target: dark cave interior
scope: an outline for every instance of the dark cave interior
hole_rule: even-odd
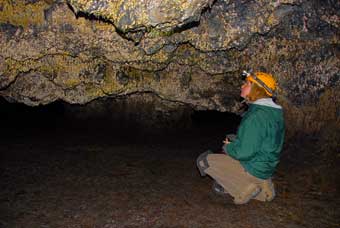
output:
[[[151,141],[155,139],[155,136],[160,137],[157,139],[162,141],[162,138],[173,137],[172,140],[181,141],[190,140],[190,134],[195,135],[197,134],[208,137],[219,136],[220,138],[215,140],[220,144],[226,134],[235,133],[241,118],[240,116],[232,113],[215,111],[192,111],[179,120],[174,121],[171,119],[164,123],[155,126],[141,120],[149,118],[144,112],[142,117],[135,121],[133,114],[128,117],[122,115],[114,118],[107,111],[99,116],[97,112],[93,115],[80,116],[73,113],[72,109],[81,107],[86,109],[86,105],[72,105],[59,101],[46,105],[32,107],[16,103],[10,103],[2,98],[0,101],[0,117],[2,121],[2,138],[10,140],[20,136],[26,138],[42,137],[46,136],[53,137],[60,137],[73,135],[72,140],[77,140],[77,136],[82,137],[87,137],[94,141],[108,140],[112,142],[113,139],[129,144],[129,143]],[[188,135],[188,138],[179,137],[182,133]],[[161,122],[167,119],[162,118]]]
[[[286,227],[291,224],[302,225],[297,227],[334,227],[338,224],[339,202],[338,198],[329,199],[337,194],[337,179],[332,175],[328,177],[315,175],[319,172],[332,170],[332,167],[316,169],[314,157],[306,152],[313,149],[301,140],[299,144],[286,143],[282,159],[274,178],[278,196],[274,202],[267,205],[253,202],[246,207],[235,207],[231,199],[219,198],[211,193],[211,179],[200,177],[194,161],[197,156],[207,150],[220,151],[225,135],[236,131],[241,117],[235,114],[212,111],[199,111],[193,112],[171,125],[171,121],[166,123],[161,127],[147,126],[150,122],[138,124],[134,121],[126,124],[127,116],[112,119],[109,114],[89,116],[82,118],[72,112],[73,108],[79,106],[56,102],[45,106],[31,107],[22,104],[10,103],[1,98],[0,103],[1,132],[0,205],[0,227],[225,227],[230,225],[231,218],[236,227],[247,227],[247,222],[252,223],[257,221],[257,217],[270,212],[270,216],[261,223],[266,227]],[[240,212],[248,215],[248,220],[237,219]],[[188,220],[188,218],[205,210],[202,216]],[[214,220],[210,219],[220,213],[227,215]],[[320,209],[324,214],[324,218],[319,218]],[[291,213],[297,214],[292,221]],[[281,226],[277,226],[279,218]]]

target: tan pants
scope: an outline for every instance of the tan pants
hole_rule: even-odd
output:
[[[234,197],[234,202],[237,204],[242,204],[247,203],[250,199],[254,199],[262,201],[271,201],[275,196],[274,186],[273,185],[271,179],[263,180],[255,177],[245,171],[240,162],[234,159],[227,155],[223,154],[208,154],[206,157],[206,162],[208,163],[208,167],[203,171],[210,176],[219,184],[223,187],[225,191]]]

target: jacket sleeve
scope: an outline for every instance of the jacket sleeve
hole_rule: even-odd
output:
[[[257,151],[260,149],[261,143],[261,129],[265,126],[261,126],[256,117],[256,113],[251,114],[253,115],[247,117],[241,124],[238,130],[236,140],[228,144],[223,146],[223,150],[230,156],[237,160],[244,161],[251,160],[255,156]]]

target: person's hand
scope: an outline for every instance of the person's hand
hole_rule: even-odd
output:
[[[225,144],[229,144],[230,142],[228,138],[227,138],[222,142]]]

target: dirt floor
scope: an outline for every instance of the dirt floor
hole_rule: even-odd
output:
[[[283,152],[282,161],[274,178],[278,196],[272,202],[266,203],[252,201],[246,205],[238,206],[234,205],[231,198],[215,195],[211,190],[212,180],[208,177],[200,177],[195,165],[195,159],[201,153],[209,149],[218,151],[224,137],[223,129],[212,126],[202,126],[185,130],[167,130],[157,133],[148,133],[138,130],[130,130],[118,135],[113,128],[104,130],[97,128],[72,129],[56,124],[55,128],[13,129],[7,128],[2,130],[0,150],[1,154],[0,178],[0,228],[80,228],[149,227],[178,228],[183,227],[220,228],[252,228],[258,227],[265,228],[340,227],[340,201],[338,183],[339,178],[334,179],[321,177],[328,174],[318,172],[330,171],[332,167],[323,166],[318,170],[314,165],[315,159],[307,153],[310,149],[307,143],[295,144],[287,142]]]

